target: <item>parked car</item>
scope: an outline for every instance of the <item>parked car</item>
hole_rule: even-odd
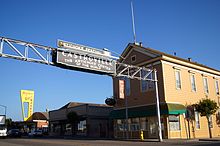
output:
[[[8,131],[7,134],[8,137],[21,137],[22,133],[18,130],[20,129],[12,129]]]
[[[33,137],[34,136],[35,137],[39,137],[43,136],[43,134],[42,130],[34,130],[30,132],[29,131],[28,136]]]

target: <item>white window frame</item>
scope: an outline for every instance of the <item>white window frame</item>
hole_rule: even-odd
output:
[[[181,73],[179,69],[175,69],[175,84],[176,84],[176,89],[180,90],[182,88],[182,83],[181,83]],[[179,76],[177,77],[177,75]],[[178,79],[177,79],[178,78]]]
[[[155,89],[155,85],[154,81],[144,80],[140,80],[140,88],[141,92],[153,91]],[[152,73],[147,77],[149,77],[153,79],[154,79],[154,74]],[[143,85],[145,85],[145,88],[143,88]],[[143,78],[142,74],[141,75]]]
[[[207,77],[203,77],[203,85],[205,94],[209,94],[209,89],[208,82],[208,78]]]
[[[215,85],[216,95],[220,95],[219,90],[219,80],[215,80]]]
[[[191,91],[196,92],[197,90],[196,83],[195,74],[194,73],[190,73],[190,79],[191,87]],[[193,81],[193,79],[194,79],[194,80]]]

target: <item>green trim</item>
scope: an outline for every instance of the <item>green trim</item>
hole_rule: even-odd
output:
[[[156,116],[156,106],[155,104],[153,105],[143,106],[131,108],[128,108],[128,116],[129,118],[140,117]],[[160,105],[160,111],[161,115],[165,115],[182,114],[186,112],[186,107],[184,105],[180,104],[167,103],[163,103],[161,104]],[[119,110],[114,110],[110,113],[110,117],[113,119],[125,119],[125,109],[121,109]]]

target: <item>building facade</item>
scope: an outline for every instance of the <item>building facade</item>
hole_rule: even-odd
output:
[[[220,97],[219,91],[220,79],[220,71],[194,62],[190,59],[186,60],[181,58],[148,48],[145,48],[138,44],[128,44],[128,45],[122,54],[122,59],[118,61],[128,64],[145,67],[157,70],[158,85],[160,105],[161,121],[163,138],[173,139],[174,138],[196,138],[209,137],[207,121],[205,117],[201,117],[198,112],[197,112],[189,106],[196,103],[203,99],[208,98],[217,102],[219,107]],[[111,116],[114,120],[114,138],[125,138],[127,134],[129,138],[140,138],[140,131],[144,132],[144,138],[158,138],[158,131],[156,109],[156,95],[154,82],[148,81],[143,81],[125,78],[114,78],[113,81],[114,87],[113,92],[116,103],[114,110],[111,114]],[[213,137],[220,137],[219,112],[211,116],[212,130]],[[124,92],[125,98],[119,98],[121,88],[119,83],[123,79],[125,87]],[[186,116],[186,111],[194,116],[194,120],[189,120]],[[128,111],[128,120],[125,119],[126,107]]]
[[[109,114],[113,109],[113,108],[104,104],[79,103],[73,102],[71,102],[57,110],[50,111],[49,113],[50,125],[50,130],[49,134],[53,136],[68,136],[81,137],[102,138],[109,138],[113,137],[113,131],[112,122],[109,118]],[[78,117],[76,121],[72,121],[75,123],[70,122],[67,115],[72,112],[76,113]]]
[[[48,134],[49,117],[49,113],[47,112],[34,112],[27,120],[25,123],[33,123],[32,128],[34,129],[38,129],[42,130],[43,133]]]

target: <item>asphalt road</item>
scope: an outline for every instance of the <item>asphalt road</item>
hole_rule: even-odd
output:
[[[10,138],[12,139],[0,139],[0,146],[165,146],[163,145],[170,146],[182,146],[180,145],[189,146],[220,146],[220,141],[183,141],[175,140],[160,142],[144,142],[126,141],[106,140],[81,140],[61,139],[34,139],[20,138],[16,139]]]

